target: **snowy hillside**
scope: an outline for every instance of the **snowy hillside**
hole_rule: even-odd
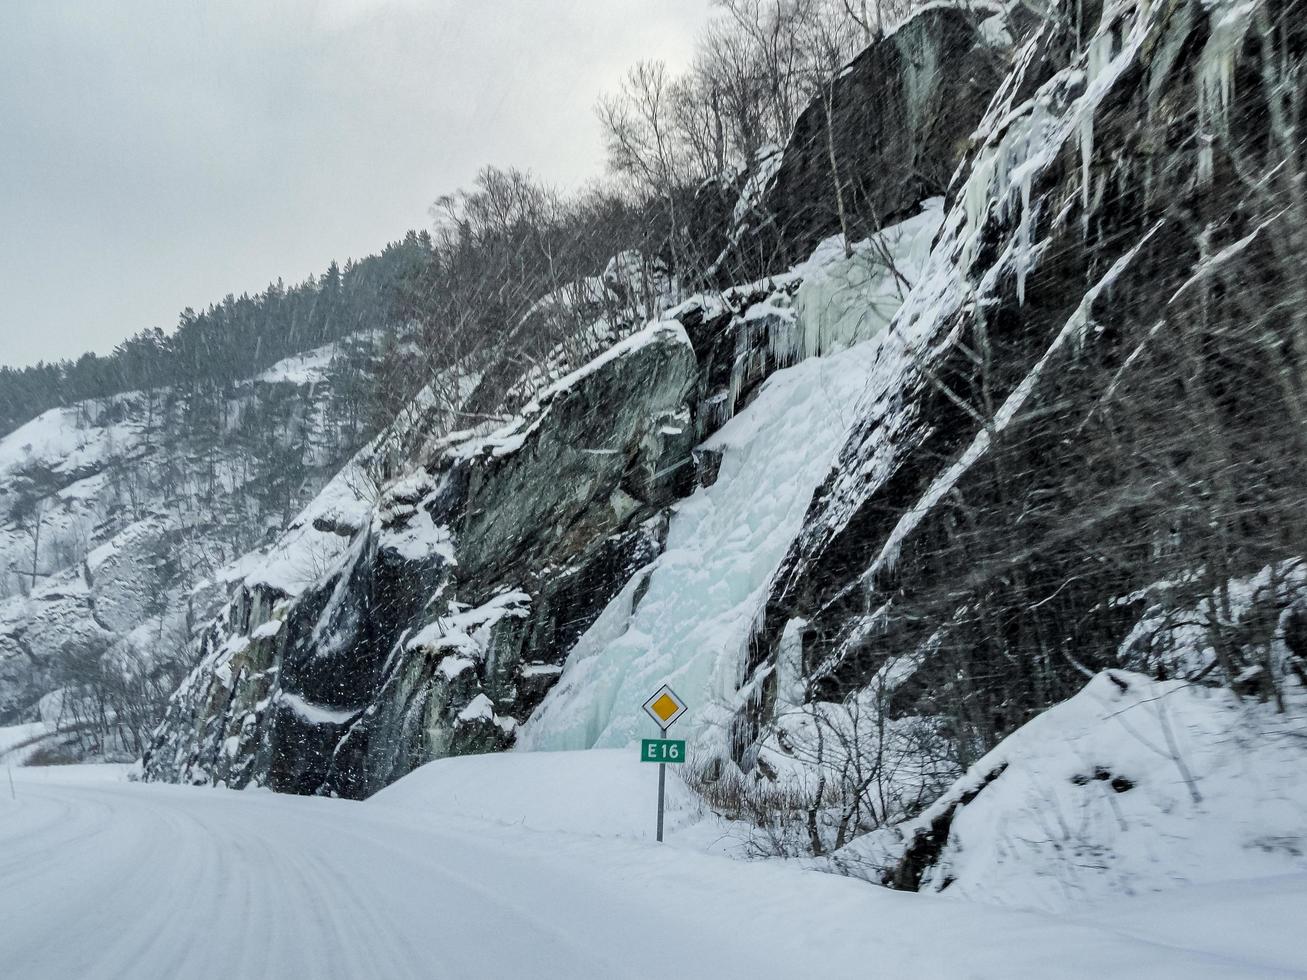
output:
[[[1303,706],[1296,703],[1287,719],[1260,705],[1239,705],[1228,692],[1206,690],[1179,682],[1156,682],[1122,670],[1099,674],[1076,696],[1044,713],[1001,743],[923,814],[899,830],[908,846],[893,873],[899,884],[1014,906],[1063,910],[1118,896],[1306,871],[1307,788],[1299,777],[1307,751],[1299,735]]]
[[[375,356],[376,339],[365,335],[287,359],[216,395],[159,389],[128,393],[46,412],[0,440],[0,719],[13,720],[41,713],[50,722],[75,726],[86,721],[77,697],[40,699],[58,689],[98,687],[129,677],[134,685],[175,684],[194,629],[226,601],[232,562],[277,534],[354,452],[366,435],[349,408],[351,393],[341,382]]]
[[[744,649],[776,565],[802,522],[809,500],[844,437],[883,329],[926,256],[941,211],[932,199],[914,216],[863,243],[822,242],[811,259],[778,276],[715,296],[694,297],[539,392],[515,420],[483,434],[435,440],[420,468],[387,489],[350,546],[307,592],[250,590],[218,622],[201,665],[184,684],[144,768],[149,776],[364,796],[433,757],[509,747],[584,747],[627,744],[637,736],[642,689],[655,676],[680,677],[695,700],[694,730],[705,732],[735,707]]]
[[[158,936],[104,915],[87,926],[111,967],[238,975],[260,956],[281,972],[421,974],[430,964],[472,974],[649,975],[630,955],[658,955],[650,929],[678,932],[700,975],[1278,975],[1307,970],[1286,912],[1307,877],[1307,192],[1307,0],[1055,0],[922,4],[874,23],[858,4],[721,4],[685,77],[642,61],[598,107],[614,183],[566,196],[516,170],[484,169],[471,189],[440,197],[416,264],[388,296],[405,329],[299,354],[227,386],[125,392],[43,413],[0,441],[0,762],[67,761],[60,749],[136,759],[122,782],[91,770],[18,774],[11,863],[49,901],[72,864],[89,863],[90,902],[131,875],[130,914],[156,918],[178,874],[194,904]],[[666,848],[651,843],[653,767],[638,764],[635,747],[660,731],[642,705],[664,683],[688,704],[672,733],[688,750],[669,778]],[[8,895],[21,936],[0,951],[46,976],[90,963]],[[47,869],[16,843],[67,809],[74,829]],[[183,932],[247,938],[199,959]],[[160,826],[176,843],[156,862],[140,860]]]

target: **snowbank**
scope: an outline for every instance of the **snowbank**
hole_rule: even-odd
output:
[[[366,806],[395,807],[423,814],[457,816],[536,831],[643,840],[654,840],[657,791],[657,767],[640,762],[636,748],[569,752],[499,753],[439,759],[427,764],[368,799]],[[668,843],[708,847],[721,836],[721,825],[684,785],[671,765],[667,782],[665,833]]]
[[[1307,743],[1302,702],[1284,716],[1261,704],[1236,703],[1230,693],[1113,670],[1096,675],[1079,694],[1030,721],[984,757],[948,792],[905,830],[910,846],[926,865],[920,888],[1012,906],[1058,910],[1083,902],[1171,889],[1177,886],[1307,871]],[[946,837],[936,859],[930,860],[931,837],[937,845],[942,830]]]
[[[1,796],[0,843],[12,887],[0,889],[0,959],[8,976],[55,979],[75,976],[397,978],[442,976],[627,977],[669,972],[718,978],[823,977],[1175,977],[1281,976],[1305,966],[1290,916],[1301,907],[1307,877],[1240,887],[1232,904],[1223,893],[1192,891],[1180,907],[1196,925],[1174,943],[1175,911],[1122,900],[1112,923],[999,909],[882,889],[773,862],[737,862],[671,847],[448,818],[437,811],[369,803],[122,782],[112,766],[15,771],[16,793]],[[548,764],[550,755],[470,759],[437,762],[386,792],[396,794],[455,764],[510,775],[496,767]],[[532,783],[561,797],[577,787],[556,771],[557,784]],[[435,797],[412,800],[420,807],[440,805]]]
[[[313,385],[326,379],[330,370],[338,348],[338,344],[329,344],[298,354],[292,355],[277,362],[255,377],[256,382],[275,384]],[[356,341],[365,335],[355,335],[348,339]]]
[[[45,736],[52,734],[52,728],[44,721],[33,722],[0,727],[0,760],[10,765],[24,765],[27,758],[37,750]]]

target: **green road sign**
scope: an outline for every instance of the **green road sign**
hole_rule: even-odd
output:
[[[686,754],[685,747],[685,740],[655,739],[643,739],[641,746],[641,761],[659,763],[675,764],[684,762]]]

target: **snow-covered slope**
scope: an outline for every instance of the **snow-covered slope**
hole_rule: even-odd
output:
[[[1229,691],[1207,689],[1176,681],[1160,682],[1115,669],[1098,675],[1077,695],[1036,718],[1003,741],[918,818],[900,829],[908,848],[892,875],[899,885],[1015,906],[1063,910],[1118,896],[1170,890],[1189,885],[1307,872],[1307,786],[1300,777],[1307,759],[1303,735],[1304,705],[1296,702],[1284,716],[1263,705],[1237,703]]]
[[[472,819],[528,831],[654,842],[657,774],[653,766],[640,765],[631,749],[599,749],[591,751],[513,752],[449,758],[427,764],[368,799],[369,805],[401,808],[410,812],[459,819]],[[738,852],[746,826],[735,827],[713,815],[673,771],[667,782],[665,829],[670,846],[728,854]]]
[[[0,720],[31,716],[39,698],[53,688],[88,683],[100,669],[151,682],[172,663],[183,662],[192,627],[208,618],[226,596],[223,568],[276,533],[323,486],[366,437],[346,400],[356,396],[338,382],[344,374],[369,364],[375,339],[361,336],[291,358],[226,391],[164,389],[129,393],[48,411],[0,440]]]

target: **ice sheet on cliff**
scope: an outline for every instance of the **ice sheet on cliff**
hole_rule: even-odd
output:
[[[942,200],[931,199],[913,217],[847,249],[841,238],[828,239],[793,273],[802,278],[793,310],[770,318],[768,342],[783,363],[800,362],[770,377],[753,401],[704,444],[704,450],[724,452],[716,481],[676,506],[664,555],[630,581],[571,652],[563,676],[520,733],[518,746],[530,750],[624,745],[650,726],[639,708],[651,689],[668,681],[694,706],[693,729],[703,733],[727,717],[742,677],[743,653],[776,570],[802,523],[814,490],[828,472],[879,358],[882,333],[925,264],[942,215]]]
[[[706,448],[725,450],[718,481],[679,504],[671,523],[666,551],[650,570],[636,578],[648,584],[630,619],[622,622],[632,603],[629,585],[573,650],[560,682],[528,723],[519,744],[532,750],[624,745],[649,726],[639,705],[659,683],[669,682],[696,707],[701,725],[713,716],[712,708],[732,700],[739,680],[740,656],[771,577],[804,516],[813,489],[824,476],[847,428],[849,409],[860,393],[875,349],[865,343],[830,358],[812,359],[777,374],[765,384],[756,400],[707,442]]]

